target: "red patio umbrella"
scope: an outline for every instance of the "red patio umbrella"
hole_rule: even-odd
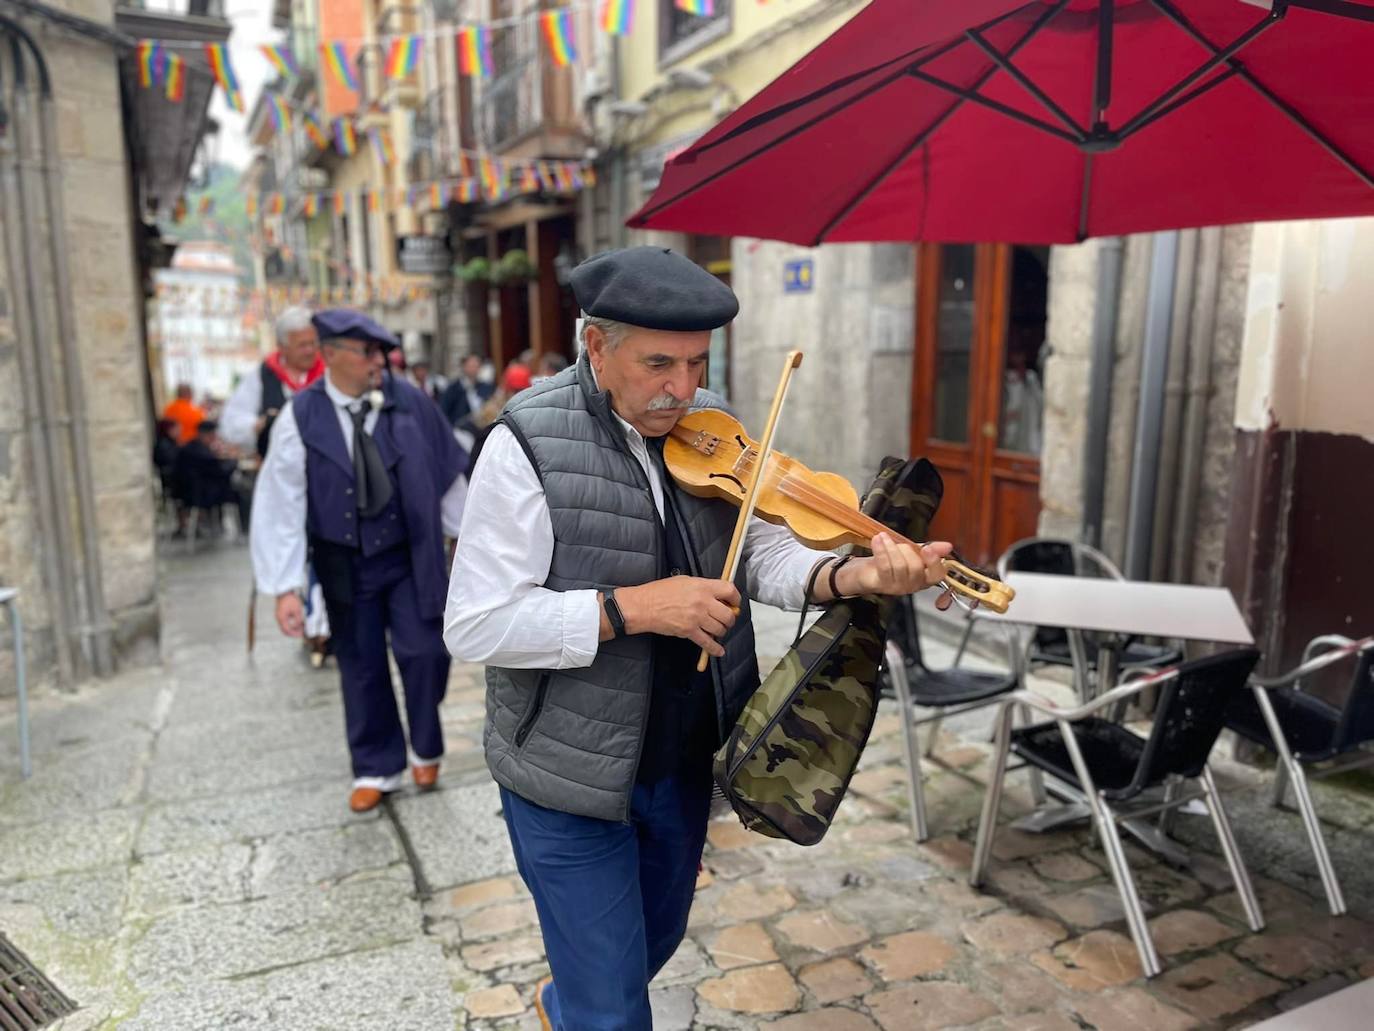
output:
[[[825,241],[993,240],[1048,243],[1169,228],[1266,220],[1374,214],[1374,4],[1323,0],[1070,0],[1024,3],[1005,0],[877,0],[667,166],[653,198],[628,221],[634,227],[779,239],[812,245]]]

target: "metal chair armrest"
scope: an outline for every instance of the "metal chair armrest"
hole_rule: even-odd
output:
[[[1320,647],[1331,648],[1314,658],[1307,659],[1298,666],[1276,677],[1266,678],[1252,675],[1249,683],[1266,689],[1286,686],[1297,682],[1314,672],[1336,663],[1354,654],[1374,648],[1374,635],[1355,641],[1336,634],[1317,638],[1310,642],[1304,652],[1305,656]]]
[[[1022,704],[1053,719],[1075,722],[1093,714],[1097,711],[1133,697],[1149,687],[1168,681],[1177,675],[1177,668],[1171,668],[1121,685],[1081,705],[1069,708],[1063,708],[1037,694],[1028,690],[1017,691],[1007,697],[1003,705]]]

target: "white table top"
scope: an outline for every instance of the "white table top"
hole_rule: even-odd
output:
[[[1240,645],[1253,644],[1253,637],[1230,593],[1226,588],[1013,572],[1005,580],[1017,593],[1004,616],[981,607],[974,611],[978,618],[1030,625],[1131,634],[1183,640],[1197,640]]]
[[[1370,1026],[1370,1011],[1374,1006],[1374,979],[1366,979],[1252,1027],[1250,1031],[1312,1031],[1317,1028],[1323,1031],[1363,1031]]]

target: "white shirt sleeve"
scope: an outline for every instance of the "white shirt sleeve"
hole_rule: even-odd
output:
[[[256,424],[261,406],[262,396],[261,369],[256,367],[243,376],[224,407],[220,417],[219,433],[224,440],[237,447],[247,450],[255,448],[257,440]]]
[[[468,489],[451,576],[444,621],[444,640],[451,654],[459,660],[515,668],[545,669],[587,667],[596,658],[599,642],[600,613],[594,590],[554,591],[542,587],[549,574],[555,540],[547,502],[537,474],[512,432],[503,425],[495,426],[485,443]]]
[[[275,596],[292,590],[303,589],[306,583],[306,451],[294,417],[293,406],[287,404],[271,427],[268,454],[256,478],[251,511],[250,550],[256,584],[260,592]]]
[[[834,553],[810,549],[799,542],[788,529],[754,517],[746,532],[743,558],[749,595],[754,600],[791,611],[798,611],[802,608],[807,580],[816,563]]]
[[[440,502],[442,531],[446,537],[457,539],[460,533],[464,509],[468,491],[467,477],[460,473],[442,497]]]

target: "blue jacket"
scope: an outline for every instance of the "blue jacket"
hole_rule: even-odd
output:
[[[445,605],[447,579],[439,501],[467,465],[467,457],[436,405],[413,385],[388,375],[383,383],[384,402],[373,436],[394,487],[393,501],[378,517],[359,527],[353,463],[333,405],[321,379],[292,399],[293,411],[307,455],[307,531],[314,547],[323,542],[334,550],[354,550],[363,558],[407,541],[421,615],[427,619],[441,617]]]

